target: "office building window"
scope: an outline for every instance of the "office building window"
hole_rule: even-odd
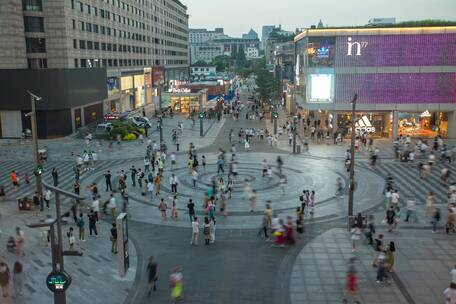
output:
[[[74,59],[74,67],[77,68],[78,68],[79,65],[78,62],[79,64],[78,60],[79,59]]]
[[[22,4],[24,12],[25,11],[42,11],[42,1],[40,0],[22,0]]]
[[[84,12],[84,4],[81,2],[79,2],[80,10],[80,12]]]
[[[112,51],[112,47],[111,43],[107,43],[107,51]]]
[[[117,67],[118,65],[117,59],[114,59],[113,62],[114,67]]]
[[[102,59],[102,66],[105,67],[107,66],[107,60],[106,59]]]
[[[72,19],[72,28],[75,29],[76,29],[76,20],[74,19]]]
[[[91,14],[91,6],[87,4],[86,7],[86,12],[87,14]]]
[[[95,50],[99,50],[100,46],[99,47],[99,42],[94,42],[94,46],[93,44]]]
[[[105,35],[106,33],[106,27],[105,26],[101,26],[101,34]]]
[[[86,23],[86,31],[88,32],[92,32],[92,24],[90,23]]]
[[[112,59],[108,59],[108,66],[111,67],[112,67]]]
[[[84,31],[85,31],[85,22],[81,21],[80,20],[78,24],[79,30]]]
[[[79,48],[82,49],[86,49],[86,41],[84,40],[79,40]]]
[[[107,34],[109,37],[111,34],[111,28],[109,27],[106,28]]]
[[[91,41],[87,41],[87,49],[92,50],[93,48],[93,42]]]
[[[93,7],[94,15],[97,16],[98,16],[98,9],[95,7]]]
[[[100,16],[101,18],[105,18],[105,10],[104,9],[100,9]]]
[[[99,28],[97,24],[92,24],[92,29],[94,33],[98,33],[99,32]]]
[[[74,9],[75,9],[74,0],[70,0],[71,2],[71,8]]]
[[[101,50],[106,51],[106,43],[101,43]]]
[[[45,39],[43,38],[26,38],[26,47],[27,53],[44,53],[46,52],[46,48]]]
[[[44,32],[44,26],[43,17],[36,17],[28,16],[24,16],[24,22],[25,32]]]
[[[85,59],[80,59],[80,66],[84,68],[87,67],[87,60]]]
[[[43,69],[47,68],[47,59],[45,58],[29,58],[27,59],[28,63],[28,68],[31,69]]]
[[[77,49],[77,40],[75,39],[73,39],[73,45],[74,49]]]

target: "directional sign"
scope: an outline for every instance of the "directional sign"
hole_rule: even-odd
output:
[[[273,112],[272,114],[273,118],[277,119],[279,115],[278,116],[278,112]]]
[[[199,114],[199,118],[202,119],[205,117],[205,112],[200,112]]]
[[[37,165],[37,166],[34,173],[36,174],[34,175],[41,175],[43,172],[43,166],[41,165]]]
[[[47,276],[46,280],[46,284],[48,288],[51,292],[61,292],[66,290],[70,285],[72,280],[70,275],[68,273],[59,271],[53,271]]]

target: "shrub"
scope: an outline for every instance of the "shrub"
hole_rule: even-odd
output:
[[[124,142],[125,141],[132,141],[137,139],[135,138],[137,138],[135,134],[131,133],[128,134],[123,137]]]

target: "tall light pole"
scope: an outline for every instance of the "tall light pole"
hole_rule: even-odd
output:
[[[52,271],[48,276],[46,280],[47,287],[54,293],[54,304],[66,304],[66,290],[70,285],[72,280],[70,275],[64,271],[64,256],[82,256],[82,253],[76,250],[66,251],[63,250],[63,246],[62,223],[65,223],[62,219],[60,194],[61,195],[77,200],[75,201],[83,201],[85,198],[81,196],[71,193],[56,187],[51,186],[43,182],[44,187],[55,193],[56,213],[56,219],[49,218],[41,222],[27,225],[28,227],[33,228],[49,227],[51,246]],[[55,225],[57,232],[57,237],[55,234]]]
[[[297,122],[298,118],[299,117],[295,116],[293,118],[293,154],[295,154],[297,153],[296,149],[297,141],[296,143],[297,135]]]
[[[163,130],[162,123],[163,125],[162,108],[162,93],[164,81],[160,79],[159,84],[158,90],[159,96],[159,113],[158,117],[159,121],[159,135],[160,145],[163,141]]]
[[[32,138],[32,144],[34,156],[35,164],[34,172],[36,172],[35,176],[36,184],[36,190],[40,199],[40,209],[42,205],[42,181],[41,174],[36,171],[41,162],[38,151],[38,137],[37,130],[36,107],[36,101],[39,101],[43,98],[34,94],[29,91],[26,92],[30,95],[31,101],[31,113],[29,113],[31,118]]]
[[[350,157],[351,157],[350,164],[349,186],[348,207],[348,215],[349,217],[353,216],[353,210],[354,190],[355,184],[354,179],[354,175],[355,153],[355,135],[356,137],[355,130],[355,123],[356,107],[356,103],[358,96],[359,95],[355,94],[352,100],[352,113],[351,132],[351,136]],[[350,217],[349,220],[350,222]]]

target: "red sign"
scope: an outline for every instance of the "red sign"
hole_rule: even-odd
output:
[[[160,81],[165,80],[165,71],[164,67],[153,67],[152,70],[152,78],[153,86],[158,88]]]

